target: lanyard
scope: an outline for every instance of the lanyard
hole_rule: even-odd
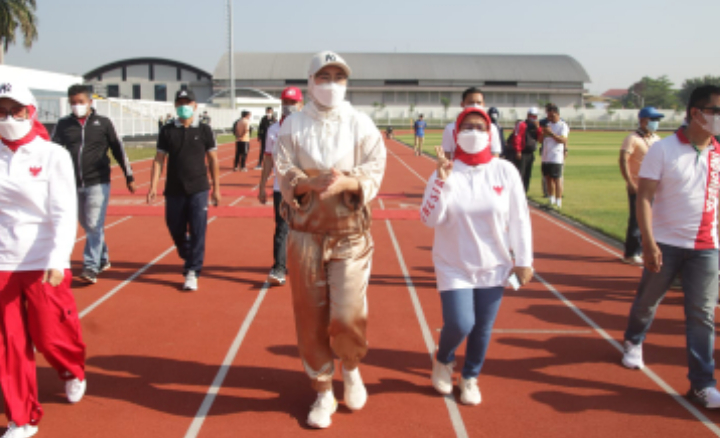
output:
[[[701,156],[702,152],[694,143],[691,143],[691,144],[693,148],[696,152],[696,165],[697,165]]]

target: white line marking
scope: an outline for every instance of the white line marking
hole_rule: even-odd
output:
[[[535,329],[537,330],[529,329],[493,329],[493,333],[504,334],[571,334],[590,334],[595,333],[591,330],[571,330]]]
[[[210,410],[215,400],[234,361],[248,331],[265,297],[270,286],[268,282],[265,282],[253,305],[246,316],[242,324],[236,337],[230,347],[211,385],[208,390],[204,399],[184,437],[186,438],[193,438],[197,437]]]
[[[110,224],[105,226],[104,229],[105,230],[109,229],[115,226],[132,218],[132,216],[127,216],[125,217],[120,219]],[[81,237],[76,239],[75,243],[77,243],[86,239],[87,235]]]
[[[407,268],[399,245],[390,221],[386,220],[385,222],[395,250],[396,256],[402,271],[418,321],[420,325],[424,341],[432,363],[433,355],[436,348],[429,326],[425,317],[424,312],[409,272]],[[454,397],[452,394],[443,397],[457,438],[468,438],[468,434]],[[381,199],[378,199],[382,209],[385,209],[384,204]]]
[[[716,435],[720,437],[720,427],[717,426],[694,406],[647,366],[640,370],[678,403],[702,423]],[[596,332],[619,352],[623,353],[623,347],[604,330],[555,288],[535,272],[535,277],[554,295]]]
[[[100,298],[84,309],[79,315],[80,318],[83,318],[128,285],[145,272],[151,267],[157,263],[169,254],[175,249],[175,246],[173,245],[147,264],[138,270],[127,279],[105,294]],[[213,217],[208,220],[208,225],[209,225],[218,217]]]
[[[389,152],[398,160],[409,170],[414,174],[421,180],[427,184],[427,180],[424,178],[413,169],[403,160],[394,152],[388,148],[387,149],[388,153]]]
[[[548,215],[532,208],[531,212],[536,215],[541,217],[550,222],[570,232],[580,238],[591,244],[616,257],[622,258],[621,254],[615,250],[608,247],[588,237],[577,231],[558,221],[554,219]]]

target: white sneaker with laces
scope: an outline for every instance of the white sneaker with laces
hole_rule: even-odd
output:
[[[461,395],[460,399],[463,404],[476,406],[480,404],[482,400],[481,394],[477,382],[477,378],[473,378],[465,379],[461,377],[460,380],[460,385]]]
[[[68,401],[73,404],[79,402],[83,397],[86,391],[87,385],[86,380],[81,380],[77,378],[65,381],[65,390]]]
[[[644,368],[644,364],[642,350],[642,344],[637,345],[633,344],[629,341],[624,341],[624,354],[622,359],[622,363],[626,368],[635,369],[640,369]]]
[[[342,373],[344,384],[344,401],[348,408],[354,411],[362,409],[367,402],[368,394],[358,368],[348,372],[343,366]]]
[[[446,395],[451,394],[453,389],[453,368],[456,363],[446,364],[441,364],[434,356],[433,358],[432,383],[434,388],[441,394]]]
[[[332,390],[322,392],[318,393],[318,397],[311,407],[311,410],[308,416],[307,422],[310,427],[321,429],[328,428],[331,424],[331,416],[336,412],[338,405],[337,401],[334,396]]]
[[[188,272],[185,277],[185,282],[183,288],[184,290],[193,291],[197,291],[198,289],[198,280],[196,275],[194,271],[188,271]]]
[[[695,402],[703,406],[708,409],[715,409],[720,408],[720,392],[714,387],[708,387],[702,390],[689,390],[688,397]]]
[[[18,426],[13,422],[9,422],[6,431],[1,438],[29,438],[35,435],[38,431],[38,427],[28,424],[22,426]]]

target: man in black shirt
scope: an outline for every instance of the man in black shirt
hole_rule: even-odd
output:
[[[265,154],[266,140],[267,131],[269,127],[273,124],[274,116],[274,111],[272,107],[266,107],[266,115],[262,117],[258,128],[257,137],[261,144],[260,154],[256,170],[262,169],[263,162]]]
[[[155,201],[158,182],[167,156],[168,166],[165,193],[166,207],[165,211],[166,223],[179,255],[185,262],[184,269],[185,283],[183,289],[193,291],[198,289],[198,278],[203,265],[205,249],[205,237],[207,225],[208,193],[210,189],[207,176],[208,170],[204,160],[207,157],[213,182],[212,193],[212,202],[216,207],[221,200],[219,180],[219,167],[216,142],[210,125],[194,123],[194,112],[198,109],[192,90],[181,90],[176,94],[175,105],[178,116],[174,123],[166,125],[159,134],[157,145],[157,153],[153,164],[150,188],[146,200],[150,204]]]

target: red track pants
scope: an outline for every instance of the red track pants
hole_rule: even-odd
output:
[[[57,288],[42,282],[43,271],[0,272],[0,383],[4,397],[6,414],[9,420],[21,425],[38,423],[43,414],[38,398],[36,368],[33,345],[58,372],[62,380],[77,378],[84,380],[85,345],[82,340],[79,318],[70,286],[72,277],[68,269],[63,282]]]

